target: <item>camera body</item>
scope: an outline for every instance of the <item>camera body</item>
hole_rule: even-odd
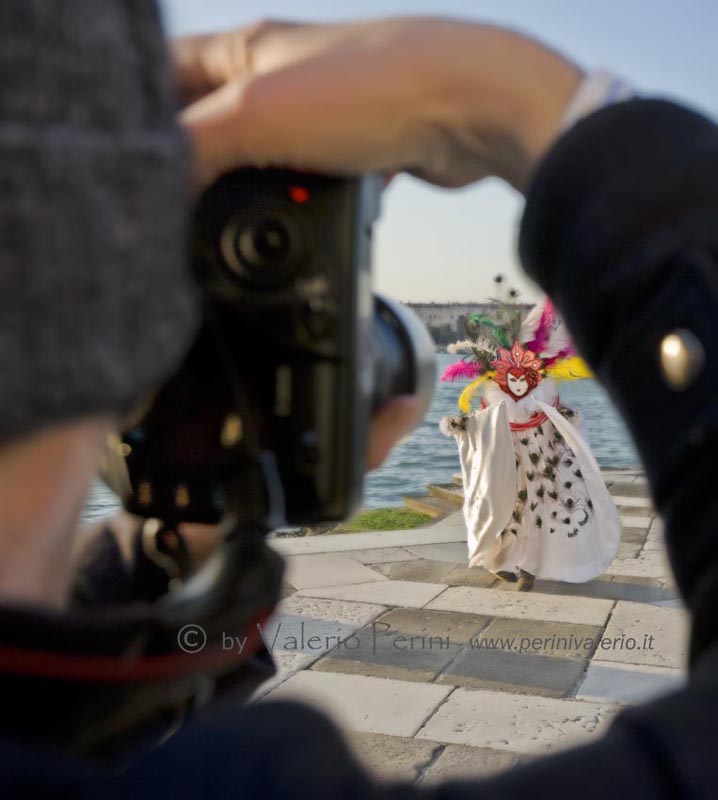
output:
[[[285,521],[300,523],[346,517],[360,501],[370,417],[386,398],[405,393],[418,395],[427,408],[434,384],[433,347],[427,331],[405,308],[371,295],[369,272],[371,226],[377,215],[380,184],[372,178],[344,179],[297,174],[281,170],[242,170],[224,177],[204,194],[196,210],[192,235],[192,263],[203,308],[201,327],[184,361],[154,397],[120,443],[131,485],[124,507],[144,518],[136,541],[151,569],[150,595],[135,596],[127,608],[90,609],[65,621],[34,618],[33,628],[21,614],[14,623],[14,645],[37,657],[34,641],[40,623],[51,655],[46,673],[20,673],[8,686],[8,697],[24,696],[31,686],[40,713],[55,707],[57,725],[45,726],[44,736],[51,744],[98,757],[124,752],[129,739],[163,740],[187,711],[231,691],[234,698],[247,697],[273,672],[272,659],[263,647],[258,625],[271,614],[280,595],[283,561],[265,541],[267,531]],[[189,563],[177,526],[182,522],[221,523],[221,543],[198,570]],[[201,654],[182,647],[187,628],[205,636]],[[225,635],[244,637],[243,653],[228,653],[223,644]],[[37,735],[36,718],[23,712],[18,723],[31,739]]]
[[[406,318],[409,310],[372,296],[370,276],[371,235],[383,186],[378,177],[336,178],[276,169],[242,169],[224,176],[204,193],[195,212],[192,239],[192,267],[201,290],[204,323],[182,367],[162,388],[142,421],[123,437],[132,490],[125,506],[142,517],[214,523],[226,513],[270,521],[269,528],[285,522],[297,524],[346,518],[357,506],[361,497],[369,421],[374,410],[391,395],[422,390],[430,398],[433,387],[433,346],[421,323]]]

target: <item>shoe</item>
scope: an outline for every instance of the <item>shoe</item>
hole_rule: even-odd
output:
[[[534,588],[535,576],[529,573],[524,570],[520,570],[520,575],[517,581],[517,591],[530,591]]]
[[[517,582],[518,576],[514,573],[506,571],[500,571],[491,573],[503,581],[513,583]]]

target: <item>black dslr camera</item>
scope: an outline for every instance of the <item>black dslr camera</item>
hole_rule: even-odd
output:
[[[99,758],[121,754],[134,741],[159,741],[176,728],[177,719],[217,697],[245,698],[273,672],[272,658],[262,643],[260,624],[272,613],[280,594],[283,561],[266,542],[264,533],[284,521],[300,523],[345,517],[360,497],[369,422],[373,411],[392,395],[412,392],[428,407],[434,383],[433,347],[426,329],[403,307],[372,296],[369,278],[370,227],[377,216],[379,188],[373,179],[337,179],[273,170],[244,170],[225,176],[202,196],[194,221],[191,258],[203,305],[202,324],[186,360],[155,396],[141,420],[125,434],[122,445],[132,487],[125,506],[143,518],[135,572],[145,577],[127,607],[90,607],[63,621],[53,616],[43,653],[44,673],[19,672],[3,683],[8,706],[24,697],[13,726],[31,741],[37,737],[39,717],[44,742]],[[182,521],[222,522],[223,541],[200,570],[193,571],[176,530]],[[15,624],[14,646],[26,648],[28,664],[37,664],[35,639],[47,622],[28,624],[21,616]],[[225,635],[243,637],[242,653],[224,649]]]
[[[386,400],[397,394],[417,394],[428,410],[435,378],[433,344],[423,324],[404,306],[372,295],[370,277],[371,228],[379,213],[380,178],[334,178],[277,169],[243,169],[224,176],[202,196],[195,215],[192,238],[192,267],[200,287],[203,305],[203,326],[180,371],[163,387],[139,425],[124,436],[132,490],[127,509],[143,517],[157,517],[169,526],[176,521],[216,522],[226,515],[270,528],[285,522],[299,524],[346,518],[360,502],[370,415]]]

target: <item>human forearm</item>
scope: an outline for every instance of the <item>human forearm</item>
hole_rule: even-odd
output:
[[[580,70],[561,57],[526,37],[498,28],[447,19],[407,18],[331,26],[267,24],[223,34],[180,40],[173,46],[180,91],[191,103],[182,116],[194,140],[198,174],[206,182],[222,171],[244,164],[278,164],[329,172],[395,171],[407,170],[440,185],[461,186],[494,174],[522,189],[537,160],[555,137],[564,109],[582,77]]]
[[[91,481],[97,471],[105,439],[112,424],[111,420],[97,417],[43,430],[30,437],[5,445],[0,453],[0,598],[5,602],[60,608],[66,605],[72,570],[71,560],[68,555],[75,545],[77,519]]]
[[[490,175],[500,177],[522,191],[535,166],[557,136],[564,111],[583,78],[582,71],[562,56],[527,37],[503,28],[454,20],[416,19],[406,22],[407,28],[401,34],[398,48],[410,43],[406,50],[419,58],[408,68],[413,76],[420,119],[415,124],[421,135],[424,162],[414,166],[412,171],[434,182],[452,186],[466,184]]]

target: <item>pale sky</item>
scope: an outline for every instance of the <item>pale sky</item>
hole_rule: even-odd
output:
[[[243,24],[263,18],[315,21],[416,14],[449,15],[506,25],[542,39],[587,68],[605,67],[630,81],[641,93],[678,98],[714,117],[718,116],[718,60],[716,42],[718,35],[718,0],[459,0],[257,0],[161,0],[170,34],[209,31]],[[484,299],[492,295],[491,278],[500,271],[531,300],[538,297],[521,274],[515,258],[515,236],[522,205],[521,198],[499,181],[487,181],[462,191],[441,191],[406,176],[395,180],[385,194],[382,218],[376,230],[374,257],[375,288],[401,300],[446,302]]]

